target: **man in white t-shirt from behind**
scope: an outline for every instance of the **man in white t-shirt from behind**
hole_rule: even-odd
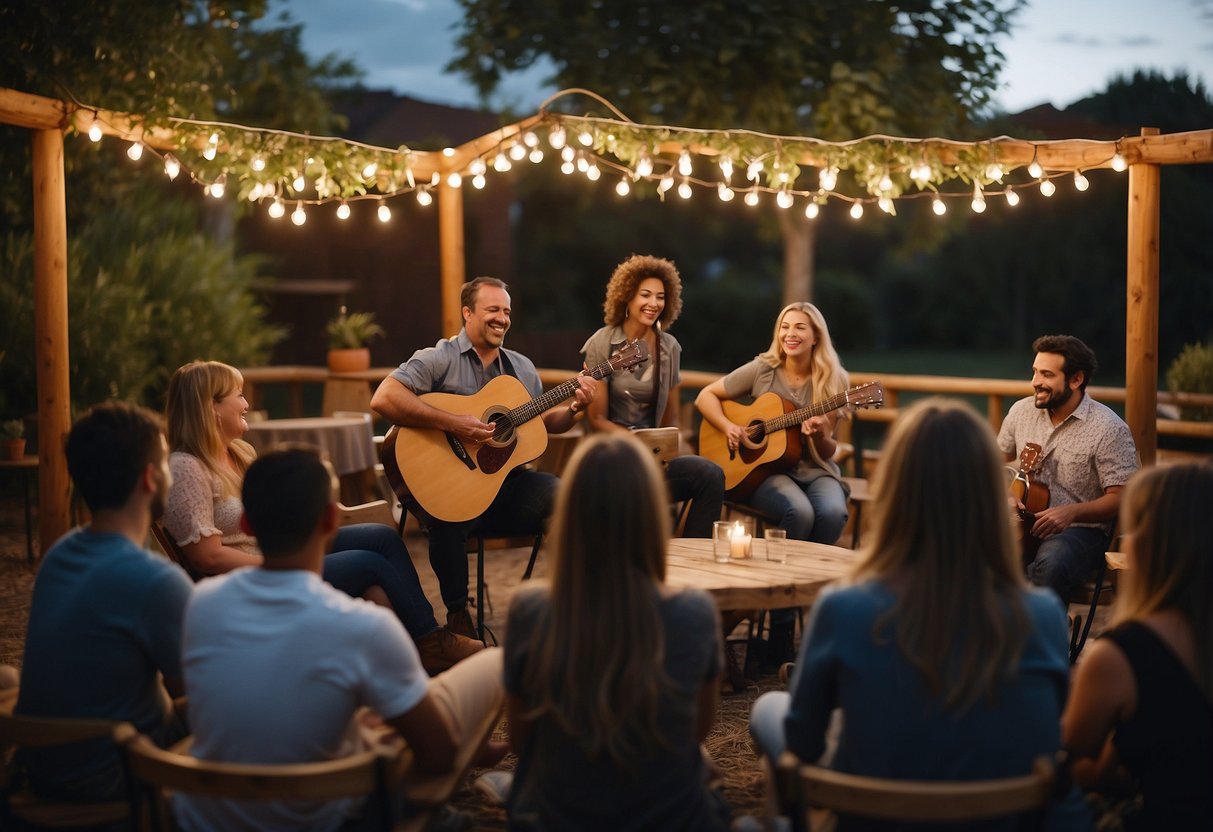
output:
[[[243,568],[199,583],[186,612],[183,641],[183,671],[194,738],[191,754],[202,759],[232,762],[278,764],[328,760],[360,750],[355,711],[367,705],[406,740],[421,771],[448,772],[467,736],[502,701],[500,650],[484,650],[431,680],[421,665],[416,648],[397,618],[388,611],[335,590],[321,579],[322,560],[339,522],[332,495],[332,475],[315,453],[304,448],[267,452],[250,466],[243,483],[244,530],[255,535],[266,560],[261,566]],[[311,802],[245,801],[178,795],[174,806],[181,826],[188,830],[231,828],[328,830],[358,828],[364,801]],[[493,743],[481,750],[478,764],[492,764],[505,750]]]

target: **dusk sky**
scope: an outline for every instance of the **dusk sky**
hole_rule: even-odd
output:
[[[1213,78],[1213,0],[1033,0],[1018,16],[1010,36],[1001,43],[1008,61],[997,101],[1011,113],[1049,101],[1060,108],[1105,87],[1110,77],[1139,68],[1160,70],[1169,75],[1183,69],[1209,86]],[[453,25],[461,18],[460,6],[453,0],[272,0],[272,12],[286,8],[294,20],[304,24],[304,48],[315,57],[333,52],[354,60],[366,73],[364,81],[370,88],[385,88],[423,100],[476,107],[478,97],[469,83],[442,70],[453,54],[455,35]],[[492,103],[512,105],[519,112],[533,111],[554,89],[541,86],[544,71],[533,71],[520,77],[509,77]]]

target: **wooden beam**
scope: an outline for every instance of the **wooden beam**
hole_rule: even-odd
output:
[[[67,236],[63,133],[59,128],[34,131],[32,144],[34,219],[35,272],[34,298],[36,374],[38,401],[39,501],[39,532],[42,552],[70,528],[70,486],[64,444],[71,423],[68,339]]]
[[[1126,365],[1126,420],[1131,430],[1143,465],[1154,464],[1157,452],[1157,429],[1156,422],[1158,369],[1157,364],[1159,307],[1160,170],[1159,165],[1137,163],[1129,168],[1127,256]],[[1143,137],[1157,136],[1158,128],[1142,128]]]
[[[462,189],[448,184],[447,173],[443,172],[439,187],[439,227],[441,274],[442,328],[444,338],[456,335],[463,326],[460,302],[460,289],[466,278],[466,273]]]

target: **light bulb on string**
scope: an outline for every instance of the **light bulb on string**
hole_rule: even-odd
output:
[[[852,206],[849,212],[852,219],[854,220],[858,220],[863,216],[864,210],[862,203],[856,201]]]
[[[589,162],[585,156],[578,153],[575,164],[578,172],[585,173],[589,170]]]
[[[909,175],[912,180],[920,185],[924,184],[929,180],[931,172],[930,166],[924,162],[919,162],[912,166],[910,170]]]
[[[818,216],[820,211],[820,207],[818,203],[814,201],[810,201],[807,205],[805,211],[805,215],[807,219],[812,220],[816,219]]]
[[[894,213],[894,204],[892,199],[886,196],[881,196],[878,201],[878,208],[885,213],[890,215]]]
[[[292,222],[297,226],[302,226],[306,221],[306,215],[301,202],[298,202],[295,209],[290,216]]]
[[[270,206],[267,213],[272,219],[278,219],[284,216],[285,212],[285,207],[281,198],[276,198]]]
[[[343,221],[348,220],[351,214],[351,209],[346,200],[342,200],[339,205],[336,211],[336,215],[338,219]]]
[[[588,147],[592,146],[594,142],[593,134],[586,130],[582,130],[578,135],[578,140],[583,146]]]
[[[653,171],[652,161],[648,155],[642,154],[637,162],[635,171],[637,176],[642,178],[650,176]]]
[[[690,176],[693,169],[691,157],[689,151],[683,149],[680,153],[678,163],[678,172],[683,176]]]
[[[590,181],[597,181],[601,175],[601,170],[595,163],[591,163],[586,170],[585,174]]]
[[[448,158],[452,158],[455,154],[455,148],[447,146],[443,148],[442,153],[444,157]]]
[[[508,154],[511,160],[519,162],[526,158],[527,154],[527,147],[523,144],[513,144],[509,149]]]
[[[993,163],[988,165],[985,172],[986,178],[992,181],[1002,182],[1004,172],[1000,164]]]
[[[136,141],[131,144],[128,149],[127,152],[128,157],[133,161],[139,161],[143,154],[144,147],[142,143]]]
[[[574,160],[578,154],[573,148],[566,145],[561,150],[561,157],[563,161],[569,162]]]
[[[222,198],[226,189],[226,174],[221,174],[215,182],[210,185],[210,195],[215,198],[218,199]]]
[[[478,190],[482,189],[486,186],[487,182],[486,178],[484,174],[475,174],[472,179],[472,184],[474,188]]]
[[[264,194],[264,186],[260,183],[256,183],[247,195],[247,199],[251,202],[257,202]]]
[[[103,136],[103,132],[100,123],[95,116],[87,132],[87,133],[90,140],[95,143],[100,141]]]
[[[749,181],[758,181],[762,173],[763,167],[763,163],[761,159],[755,159],[748,164],[746,176]]]
[[[462,175],[457,171],[453,171],[446,177],[446,184],[452,188],[459,188],[462,184]]]
[[[691,198],[693,191],[692,186],[685,180],[678,185],[678,195],[683,199],[687,199]]]
[[[1089,187],[1089,181],[1081,171],[1076,169],[1073,175],[1073,181],[1075,189],[1081,192],[1086,191]]]
[[[1037,152],[1035,148],[1034,149],[1033,157],[1027,169],[1028,174],[1035,179],[1040,179],[1043,173],[1043,169],[1037,160]]]
[[[213,161],[216,157],[217,153],[218,135],[217,133],[212,133],[209,138],[207,144],[202,153],[203,157],[209,161]]]
[[[1005,194],[1005,198],[1009,206],[1014,207],[1018,205],[1020,201],[1020,197],[1012,188],[1008,187]]]
[[[1110,162],[1110,165],[1113,170],[1117,172],[1121,172],[1126,171],[1128,164],[1118,149],[1114,154]]]
[[[390,221],[391,217],[391,211],[387,203],[381,202],[377,209],[377,218],[382,223],[386,223]]]
[[[971,206],[972,210],[976,213],[983,213],[986,208],[986,204],[983,193],[979,185],[975,185]]]
[[[528,157],[530,162],[534,164],[541,162],[544,157],[544,153],[542,149],[536,146],[530,153]]]
[[[947,208],[945,203],[938,195],[932,199],[932,210],[937,216],[941,216],[946,212]]]
[[[722,182],[718,184],[718,196],[721,201],[726,202],[732,201],[735,195],[734,191],[726,183]]]
[[[474,176],[482,175],[487,172],[487,165],[483,159],[483,158],[478,157],[472,161],[468,168],[470,173]]]
[[[615,188],[616,193],[621,197],[627,196],[630,192],[630,184],[626,175],[621,177]]]
[[[549,131],[548,139],[552,148],[556,149],[560,149],[566,146],[567,137],[564,129],[561,125],[557,125]]]
[[[744,200],[745,204],[750,207],[756,207],[759,203],[759,196],[756,190],[751,189],[745,194]]]
[[[416,192],[416,199],[419,204],[424,207],[431,205],[433,201],[433,198],[431,194],[428,190],[424,188]]]
[[[256,172],[260,172],[264,171],[266,164],[264,159],[259,153],[252,158],[250,165],[251,169]]]
[[[532,131],[527,131],[523,136],[523,144],[528,147],[535,148],[539,143],[539,137]]]
[[[560,170],[564,175],[570,175],[576,171],[576,167],[572,161],[566,161],[562,163]]]
[[[302,173],[300,173],[292,180],[292,188],[297,193],[302,192],[306,186],[306,180]]]
[[[1056,187],[1052,181],[1048,179],[1042,179],[1040,183],[1040,191],[1043,196],[1050,197],[1055,193]]]
[[[674,185],[674,180],[673,176],[667,173],[660,181],[658,187],[658,192],[663,194],[671,189]]]
[[[179,162],[172,153],[165,155],[164,162],[164,171],[170,180],[174,180],[180,174],[181,167]]]
[[[734,168],[732,159],[727,156],[722,156],[719,162],[719,165],[723,179],[727,182],[731,180]]]
[[[780,190],[776,196],[776,203],[778,207],[785,210],[791,207],[794,203],[794,199],[791,193],[786,190]]]
[[[819,187],[823,190],[828,192],[833,190],[837,185],[838,168],[822,168],[819,173]]]
[[[513,165],[505,152],[498,152],[495,157],[493,163],[493,167],[496,172],[503,173],[509,171]]]
[[[893,185],[891,178],[886,172],[880,180],[878,184],[878,191],[886,192],[892,189]]]
[[[374,162],[368,162],[361,171],[363,180],[371,180],[376,174],[378,170],[378,165]]]

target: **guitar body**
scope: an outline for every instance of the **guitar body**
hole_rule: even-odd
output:
[[[1042,540],[1030,533],[1035,523],[1037,513],[1048,508],[1051,499],[1049,489],[1038,477],[1035,470],[1041,455],[1041,447],[1034,443],[1027,443],[1021,453],[1019,470],[1010,482],[1009,493],[1025,507],[1019,511],[1019,530],[1022,562],[1025,568],[1034,560]]]
[[[736,452],[729,451],[727,436],[705,419],[701,424],[699,438],[699,454],[719,465],[724,472],[726,490],[732,500],[745,501],[769,475],[793,468],[801,457],[802,441],[799,426],[767,434],[753,447],[743,443]],[[771,391],[760,395],[750,406],[733,401],[722,401],[724,415],[733,423],[746,426],[776,418],[793,411],[796,407]]]
[[[517,467],[538,458],[547,447],[548,435],[542,420],[536,417],[482,444],[463,446],[446,433],[435,429],[395,426],[385,438],[383,456],[389,481],[402,501],[411,496],[424,510],[437,519],[450,522],[460,522],[474,519],[482,514],[494,500],[506,476]],[[470,395],[439,393],[422,394],[419,398],[427,404],[450,413],[475,416],[485,422],[495,422],[500,415],[531,401],[531,396],[522,383],[512,376],[502,375],[492,379],[477,393]]]

